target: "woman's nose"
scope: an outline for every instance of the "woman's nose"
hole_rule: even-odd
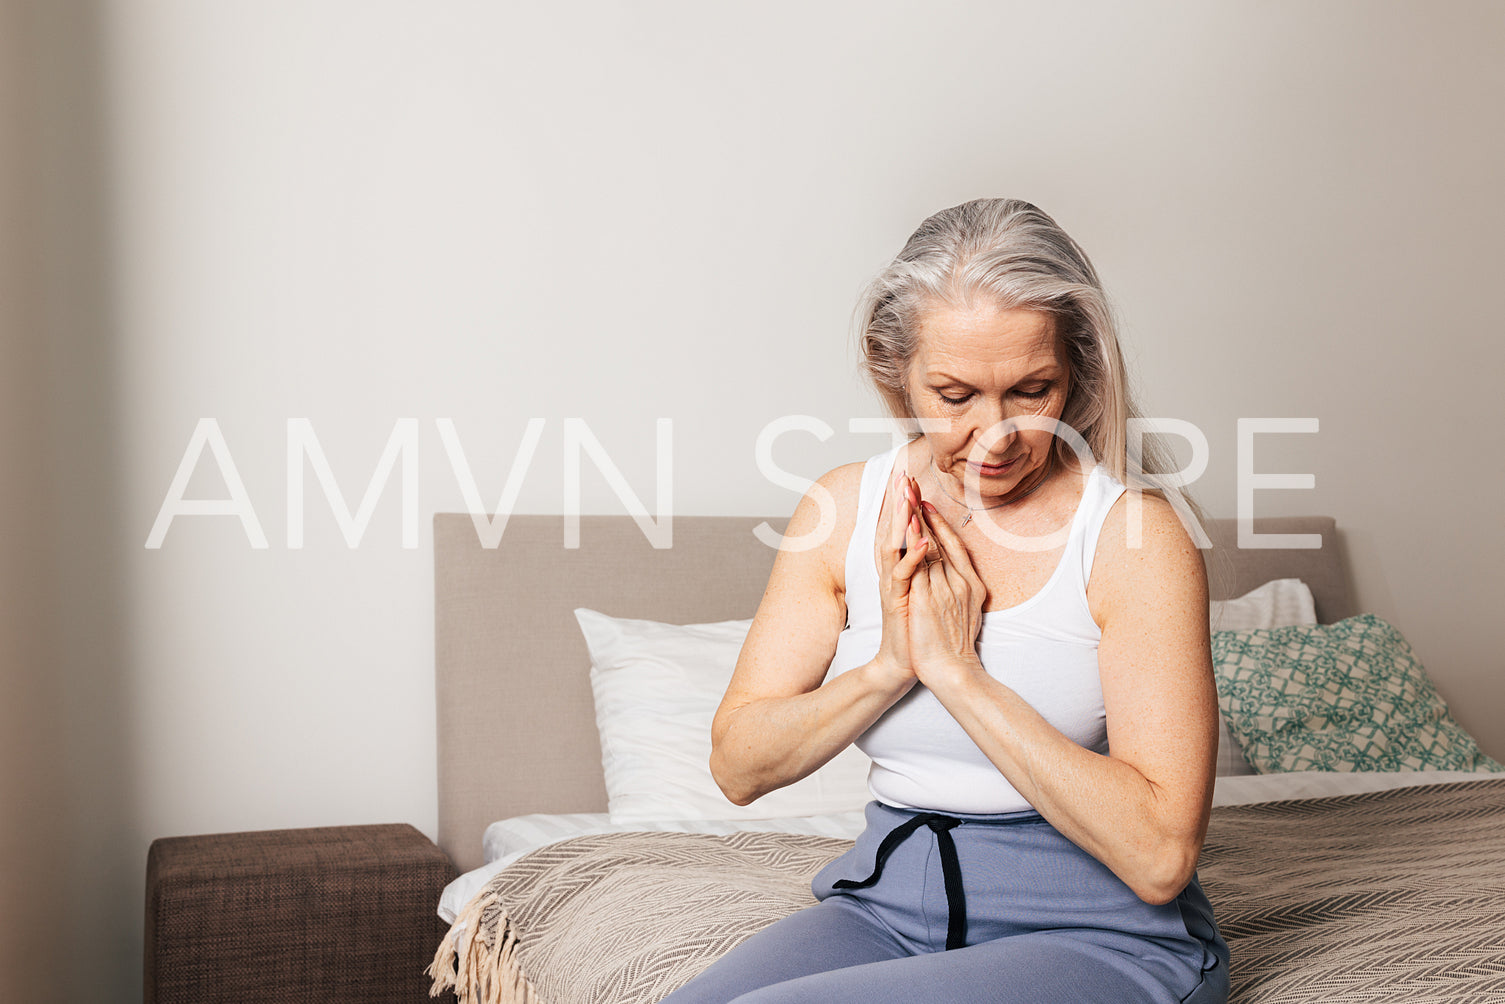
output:
[[[1014,437],[1020,430],[1018,424],[1010,420],[1020,417],[1023,413],[1020,409],[1010,408],[1006,402],[1001,400],[987,400],[973,414],[978,422],[973,431],[973,438],[987,455],[996,457],[1007,451]]]
[[[1008,410],[1003,401],[996,399],[984,399],[976,414],[979,424],[978,432],[991,438],[999,438],[1004,431],[998,427],[1008,418]]]

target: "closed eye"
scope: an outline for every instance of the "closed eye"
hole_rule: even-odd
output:
[[[1037,399],[1045,397],[1050,391],[1052,385],[1048,383],[1036,389],[1026,390],[1017,387],[1013,393],[1027,399]],[[940,399],[947,404],[954,406],[959,406],[964,404],[974,396],[973,391],[954,397],[943,393],[937,392]]]

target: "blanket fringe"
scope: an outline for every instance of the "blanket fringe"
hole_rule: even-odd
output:
[[[487,892],[475,897],[456,919],[437,949],[434,960],[425,971],[432,979],[430,996],[435,997],[452,988],[460,1004],[539,1004],[536,992],[530,981],[522,975],[517,955],[517,936],[495,892]],[[495,927],[488,931],[482,929],[483,916],[494,906]]]

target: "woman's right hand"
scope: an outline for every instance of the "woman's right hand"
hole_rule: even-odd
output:
[[[879,589],[882,612],[882,636],[878,652],[874,659],[875,668],[897,687],[916,678],[909,654],[908,635],[910,583],[915,571],[922,567],[934,545],[926,538],[918,511],[920,500],[918,485],[902,471],[891,482],[879,514],[879,532],[875,534],[875,559],[879,574]]]

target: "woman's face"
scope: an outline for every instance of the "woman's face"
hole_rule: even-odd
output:
[[[969,488],[985,499],[1007,495],[1020,485],[1032,483],[1048,460],[1055,436],[1047,429],[1021,428],[1001,436],[995,426],[1007,419],[1030,415],[1059,420],[1068,398],[1070,373],[1059,351],[1055,317],[1050,313],[1027,309],[998,309],[990,305],[966,312],[937,307],[924,315],[920,323],[917,351],[910,367],[907,388],[912,408],[923,425],[942,484],[958,498]]]

